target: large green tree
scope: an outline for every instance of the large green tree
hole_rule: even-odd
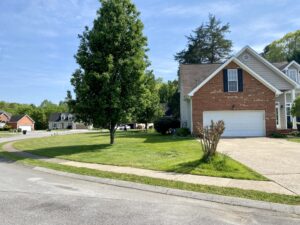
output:
[[[300,30],[296,30],[298,31],[288,33],[283,37],[279,39],[274,41],[271,44],[267,45],[264,49],[263,56],[267,59],[272,62],[279,62],[286,61],[290,62],[290,61],[294,60],[300,63]]]
[[[161,104],[165,106],[165,115],[170,116],[172,116],[178,119],[180,115],[180,99],[179,101],[180,95],[178,89],[179,88],[178,81],[176,80],[172,81],[168,81],[167,83],[162,83],[164,82],[160,81],[159,89],[159,93],[160,99]]]
[[[163,109],[161,104],[160,103],[159,88],[159,84],[155,78],[155,77],[152,71],[147,71],[146,73],[145,80],[144,89],[139,105],[137,116],[137,122],[144,123],[145,123],[145,127],[147,131],[149,121],[150,122],[154,122],[157,119],[163,115]]]
[[[140,14],[133,3],[129,0],[100,0],[102,7],[98,10],[96,18],[91,29],[87,28],[80,37],[80,45],[75,58],[80,67],[76,70],[71,79],[71,83],[74,87],[75,96],[73,100],[71,95],[68,91],[69,105],[72,111],[76,113],[77,118],[87,123],[92,123],[97,126],[108,128],[110,132],[110,143],[113,144],[117,124],[127,121],[136,114],[140,99],[143,92],[144,73],[148,63],[146,55],[147,45],[147,41],[143,33],[143,24],[139,17]]]
[[[175,56],[175,60],[181,63],[196,63],[200,64],[205,63],[216,63],[221,61],[228,57],[231,51],[232,45],[232,41],[225,38],[225,35],[230,32],[228,23],[224,25],[215,16],[210,14],[208,22],[203,24],[195,30],[192,34],[187,37],[188,41],[187,48],[179,52]]]

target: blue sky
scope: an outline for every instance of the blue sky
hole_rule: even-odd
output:
[[[67,89],[72,89],[69,81],[72,73],[77,67],[73,56],[77,50],[79,42],[77,35],[82,33],[85,25],[91,25],[93,20],[100,5],[97,0],[0,0],[0,100],[14,102],[39,104],[42,100],[47,99],[57,103],[65,98]],[[141,14],[141,18],[145,26],[144,32],[147,37],[150,50],[148,54],[152,63],[152,67],[157,77],[161,77],[165,80],[174,80],[177,76],[177,64],[174,60],[174,54],[184,48],[186,44],[185,36],[207,19],[209,13],[214,14],[224,22],[230,22],[231,32],[228,36],[234,43],[234,52],[246,45],[251,45],[256,51],[261,51],[265,45],[276,39],[282,37],[285,33],[299,29],[300,19],[299,13],[300,5],[291,0],[253,0],[249,1],[201,0],[133,0]]]

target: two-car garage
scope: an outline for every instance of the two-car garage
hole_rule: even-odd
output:
[[[265,117],[265,111],[261,110],[230,110],[226,111],[203,111],[203,125],[206,126],[210,125],[212,119],[214,121],[223,120],[225,124],[225,130],[222,136],[225,137],[245,137],[266,136]]]

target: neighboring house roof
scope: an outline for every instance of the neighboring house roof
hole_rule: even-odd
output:
[[[275,62],[277,63],[272,63],[273,65],[274,66],[280,70],[281,70],[281,71],[285,69],[285,67],[290,63],[286,62]]]
[[[50,114],[49,119],[48,121],[51,122],[57,122],[62,121],[61,118],[62,115],[65,115],[66,117],[64,121],[68,121],[68,116],[71,115],[74,117],[74,115],[70,113],[66,112],[63,113],[58,112]]]
[[[286,64],[283,68],[282,70],[286,70],[292,65],[296,66],[299,70],[300,69],[300,65],[294,60],[292,61],[291,62]]]
[[[10,118],[11,116],[11,114],[6,112],[7,111],[0,110],[0,115],[3,114],[4,114]]]
[[[24,115],[14,115],[10,118],[9,123],[16,123],[21,119],[26,116],[27,117],[34,123],[36,122],[31,118],[31,117],[26,114]]]
[[[192,96],[193,96],[195,92],[196,92],[202,87],[215,76],[224,68],[230,63],[233,62],[240,66],[240,67],[246,71],[255,78],[262,83],[271,90],[277,95],[280,95],[282,92],[275,87],[264,79],[259,75],[252,70],[235,57],[232,57],[223,64],[220,66],[212,73],[207,77],[199,84],[187,95]]]
[[[184,96],[188,95],[198,84],[202,82],[213,72],[219,67],[222,65],[221,63],[219,64],[181,64],[180,67],[180,81],[182,85],[182,89],[180,90]]]
[[[60,121],[60,117],[61,113],[54,113],[50,114],[49,118],[49,122],[53,122]]]
[[[243,52],[247,50],[253,54],[256,58],[272,70],[277,74],[283,78],[289,83],[295,87],[299,87],[299,84],[284,74],[281,70],[276,67],[275,66],[260,55],[254,50],[249,46],[246,46],[238,52],[235,56],[236,57],[237,57],[243,53]]]

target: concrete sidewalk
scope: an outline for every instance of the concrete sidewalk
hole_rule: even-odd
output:
[[[292,195],[296,195],[295,193],[283,187],[272,181],[264,181],[242,180],[235,179],[214,177],[175,173],[143,169],[128,167],[122,167],[118,166],[106,165],[91,163],[77,162],[68,160],[53,158],[49,158],[41,156],[34,155],[29,153],[19,151],[13,147],[13,141],[4,145],[4,150],[15,154],[24,157],[36,159],[48,162],[57,163],[63,165],[65,165],[82,168],[86,168],[103,171],[113,172],[118,173],[122,173],[161,179],[178,181],[196,184],[209,185],[224,187],[238,188],[248,190],[254,190],[266,192],[270,193],[274,193]]]

